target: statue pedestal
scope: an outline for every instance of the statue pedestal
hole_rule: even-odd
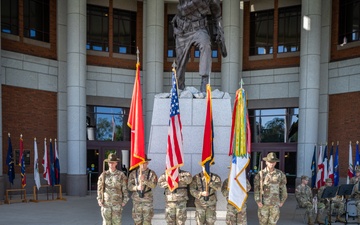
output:
[[[180,98],[180,111],[182,126],[184,165],[182,169],[189,171],[193,176],[202,170],[200,165],[202,153],[203,140],[206,105],[206,99]],[[227,168],[230,164],[231,159],[228,155],[229,149],[232,110],[231,105],[231,100],[229,97],[220,99],[212,99],[212,103],[214,132],[214,151],[215,165],[211,166],[211,172],[218,174],[223,182],[227,177],[229,172]],[[165,172],[166,164],[166,156],[167,140],[170,111],[170,98],[155,98],[148,149],[148,157],[152,159],[148,167],[155,171],[158,177]],[[164,195],[164,189],[157,187],[154,191],[154,209],[164,209],[165,202]],[[217,208],[226,211],[226,200],[219,191],[217,194],[218,200]]]

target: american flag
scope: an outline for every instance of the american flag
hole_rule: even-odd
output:
[[[177,89],[176,74],[175,70],[173,70],[172,77],[171,101],[170,106],[170,114],[168,134],[167,143],[166,168],[167,180],[170,191],[172,191],[178,187],[179,177],[178,178],[179,171],[179,167],[183,166],[183,153],[182,151],[183,147],[182,126],[180,116],[179,102]]]

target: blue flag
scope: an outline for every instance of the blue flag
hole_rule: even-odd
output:
[[[356,147],[356,152],[355,165],[355,169],[359,168],[360,164],[360,159],[359,146],[357,142]]]
[[[14,161],[12,145],[10,135],[8,138],[8,151],[7,156],[6,163],[8,166],[8,175],[9,181],[12,185],[15,178],[15,174]]]
[[[55,174],[55,184],[60,184],[60,168],[59,153],[58,151],[56,139],[55,140],[55,145],[54,143],[55,149],[55,160],[54,164]]]
[[[338,186],[339,182],[339,160],[338,145],[336,146],[336,150],[334,162],[334,186]]]
[[[311,167],[312,175],[312,187],[315,187],[317,174],[316,167],[317,169],[316,156],[316,144],[314,147],[314,151],[312,161]]]
[[[50,155],[50,172],[51,186],[54,186],[55,182],[55,174],[54,159],[54,155],[52,147],[52,143],[50,139],[50,151],[49,149]]]

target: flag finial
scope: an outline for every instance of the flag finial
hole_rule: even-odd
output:
[[[243,88],[243,84],[244,84],[242,77],[241,80],[239,84],[240,84],[240,88],[242,89]]]
[[[137,63],[139,63],[139,52],[140,54],[139,49],[137,46],[137,52],[136,50],[137,58]]]
[[[8,137],[10,137],[10,133],[8,133]]]
[[[34,137],[34,141],[36,141],[36,137]]]

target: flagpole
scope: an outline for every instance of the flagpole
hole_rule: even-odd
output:
[[[142,190],[142,181],[143,180],[139,179],[140,178],[142,177],[142,168],[140,163],[139,168],[139,176],[138,180],[139,180],[139,185]],[[137,65],[140,65],[139,58],[140,51],[139,50],[137,46],[137,53],[136,51],[137,57]],[[143,162],[144,164],[144,161]]]
[[[10,189],[12,189],[12,184],[14,184],[10,182]],[[10,138],[10,133],[8,133],[8,137]],[[9,146],[8,145],[8,147],[9,147]],[[14,162],[14,164],[15,164],[15,163]],[[9,174],[8,175],[9,177]]]

